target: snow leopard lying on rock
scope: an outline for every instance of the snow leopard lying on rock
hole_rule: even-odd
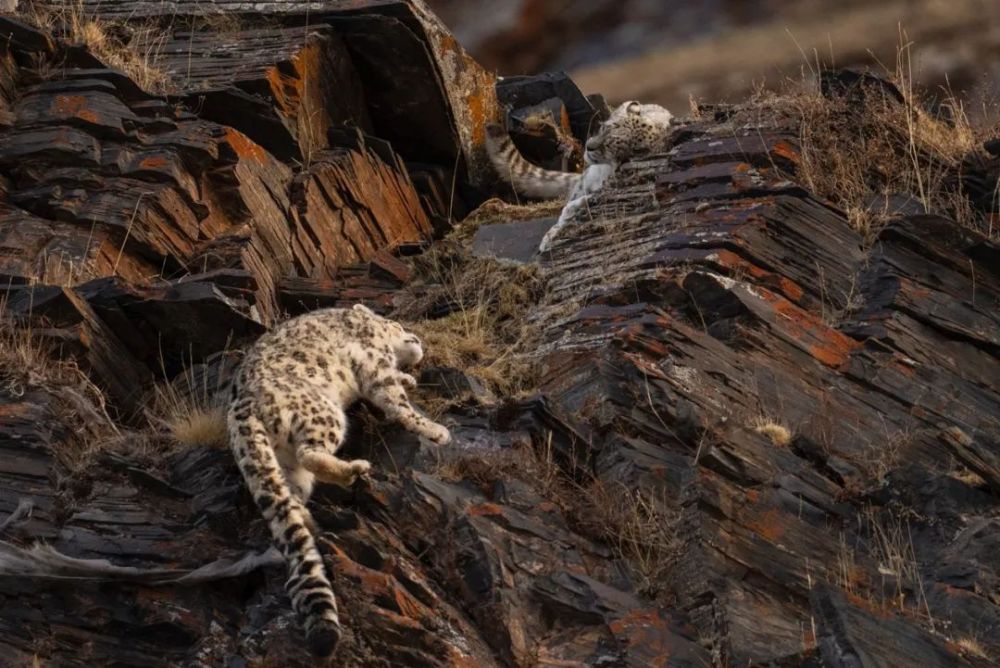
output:
[[[291,319],[261,337],[244,358],[233,384],[227,419],[231,449],[255,502],[267,521],[276,546],[286,560],[289,576],[285,587],[302,624],[312,653],[323,656],[331,654],[341,634],[335,596],[315,542],[314,525],[306,505],[316,480],[347,486],[371,468],[366,460],[345,461],[336,456],[347,429],[345,411],[356,399],[365,398],[407,429],[439,445],[450,442],[449,430],[425,417],[411,406],[404,388],[417,386],[415,378],[399,369],[418,364],[424,353],[419,339],[399,325],[358,304],[351,309],[322,309]]]
[[[487,129],[487,147],[492,163],[500,175],[511,184],[518,195],[541,199],[566,199],[566,203],[556,224],[548,230],[539,247],[540,252],[546,252],[563,227],[586,205],[589,195],[598,192],[620,164],[632,158],[656,151],[663,147],[670,128],[673,117],[668,110],[658,105],[626,102],[616,108],[593,136],[587,141],[585,149],[585,170],[580,174],[547,170],[530,163],[521,156],[505,130],[500,125],[490,125]]]

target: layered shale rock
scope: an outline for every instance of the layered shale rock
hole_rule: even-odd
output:
[[[991,665],[1000,655],[996,498],[1000,487],[1000,252],[996,240],[938,214],[901,206],[870,239],[854,229],[845,211],[805,187],[800,127],[785,114],[762,107],[716,107],[679,123],[660,153],[628,162],[541,258],[532,252],[558,209],[489,203],[453,229],[496,185],[482,154],[483,127],[502,117],[537,161],[566,165],[604,107],[558,74],[496,82],[462,50],[422,2],[84,2],[85,15],[136,48],[156,38],[165,88],[150,91],[57,28],[41,30],[14,16],[0,22],[0,263],[5,307],[0,368],[0,663],[18,666],[312,666],[283,591],[284,571],[226,449],[170,445],[145,421],[151,388],[166,381],[223,391],[240,349],[285,315],[360,302],[436,333],[419,389],[420,402],[451,426],[455,444],[434,450],[358,406],[346,452],[375,462],[373,477],[350,490],[320,486],[312,504],[346,628],[335,661],[343,666],[723,666]],[[984,216],[995,215],[996,155],[977,151],[947,176]],[[483,375],[462,356],[482,355],[482,324],[497,312],[509,347],[496,355],[524,360],[523,379]]]

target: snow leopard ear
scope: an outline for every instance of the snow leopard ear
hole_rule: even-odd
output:
[[[357,311],[371,315],[375,315],[375,313],[368,308],[362,304],[358,303],[358,304],[353,305],[353,310]]]
[[[630,101],[626,103],[626,108],[627,112],[631,115],[639,115],[641,112],[641,103],[634,101]]]

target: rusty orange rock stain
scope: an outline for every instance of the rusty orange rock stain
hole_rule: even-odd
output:
[[[752,520],[746,524],[747,528],[772,543],[776,543],[782,538],[785,533],[785,519],[782,513],[775,509],[771,509],[759,514],[756,519]]]
[[[609,627],[613,634],[629,646],[640,650],[646,666],[664,668],[670,665],[673,653],[671,643],[672,634],[667,626],[667,621],[654,609],[646,608],[633,611],[610,623]]]
[[[140,160],[139,167],[145,169],[156,169],[167,166],[168,162],[163,156],[151,156]]]
[[[900,287],[902,293],[911,298],[919,300],[928,298],[932,293],[932,291],[926,287],[916,282],[900,276]]]
[[[550,501],[542,501],[536,508],[542,512],[556,512],[560,509],[556,504]]]
[[[444,51],[460,51],[460,46],[456,38],[450,34],[443,34],[437,41],[440,48]]]
[[[893,618],[893,614],[883,606],[877,605],[872,599],[863,597],[857,594],[846,591],[843,593],[851,604],[866,611],[876,617],[885,620]]]
[[[447,665],[453,668],[478,668],[482,665],[477,658],[466,654],[456,647],[450,645],[448,648],[449,660]]]
[[[226,136],[226,140],[240,158],[246,159],[254,162],[258,164],[265,164],[268,153],[263,148],[254,142],[241,132],[228,126],[225,131]]]
[[[386,584],[393,589],[394,598],[400,613],[407,617],[414,619],[429,617],[427,608],[408,592],[404,589],[391,581],[387,581]]]
[[[280,113],[290,118],[297,118],[308,97],[307,85],[318,96],[318,86],[312,85],[318,81],[321,73],[321,52],[317,43],[313,42],[306,45],[294,54],[290,59],[295,75],[289,75],[282,72],[277,65],[267,68],[265,75]],[[323,100],[312,100],[317,105],[321,105]]]
[[[759,500],[760,496],[760,492],[755,489],[750,489],[746,491],[746,498],[748,502],[752,504],[756,504]]]
[[[800,308],[777,294],[764,290],[757,291],[763,300],[769,303],[777,315],[781,316],[777,321],[778,327],[782,326],[791,337],[803,344],[808,353],[823,364],[832,368],[839,368],[848,362],[852,353],[860,344],[828,326],[816,316]]]
[[[794,282],[783,276],[779,278],[779,283],[781,291],[792,300],[797,302],[802,299],[804,292],[803,288]]]
[[[901,359],[893,359],[890,365],[894,371],[909,378],[916,378],[916,369],[912,366],[903,362]]]
[[[468,515],[473,516],[503,516],[503,510],[498,504],[488,503],[489,502],[470,506],[467,510]]]
[[[789,299],[794,302],[800,301],[804,295],[804,289],[793,281],[783,276],[776,275],[748,261],[733,251],[726,249],[721,249],[714,252],[720,265],[736,273],[742,272],[756,279],[769,280]]]
[[[743,272],[755,278],[761,278],[769,275],[769,272],[746,260],[736,253],[727,249],[721,249],[714,252],[720,265],[732,271]]]
[[[611,622],[609,626],[613,633],[619,634],[625,631],[632,625],[637,624],[654,626],[659,625],[662,621],[656,611],[648,608],[633,611]]]
[[[304,86],[303,82],[297,78],[282,73],[276,65],[266,69],[265,77],[268,81],[278,111],[286,117],[296,118],[300,109]]]
[[[813,650],[818,646],[817,639],[812,625],[807,625],[804,627],[803,640],[803,646],[805,650]]]
[[[62,116],[76,117],[91,123],[97,123],[98,118],[95,112],[86,108],[86,98],[82,96],[62,95],[57,95],[54,99],[51,109],[52,113]]]
[[[469,111],[469,118],[471,119],[472,131],[471,142],[476,146],[480,146],[485,145],[486,137],[486,133],[485,129],[487,124],[494,121],[495,112],[487,115],[487,101],[483,97],[487,94],[477,89],[467,95],[465,99],[466,105]]]
[[[800,160],[800,154],[797,148],[786,140],[778,140],[771,149],[771,153],[797,164]]]

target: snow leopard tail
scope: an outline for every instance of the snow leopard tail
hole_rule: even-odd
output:
[[[293,494],[278,462],[263,422],[254,414],[252,400],[238,400],[231,405],[227,418],[230,441],[234,456],[254,500],[268,524],[276,547],[284,557],[288,568],[287,592],[302,624],[309,648],[316,656],[329,656],[342,636],[335,596],[310,527],[311,518],[302,501]]]
[[[566,199],[580,179],[580,175],[575,173],[546,170],[527,161],[518,151],[504,128],[498,125],[492,124],[487,127],[487,148],[491,161],[499,175],[512,185],[517,195],[536,199]]]

